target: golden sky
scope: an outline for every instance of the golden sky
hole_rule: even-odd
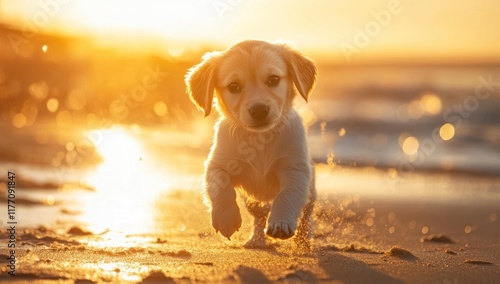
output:
[[[500,1],[496,0],[348,0],[185,0],[181,1],[147,0],[0,0],[0,21],[28,28],[82,35],[91,35],[101,39],[114,40],[120,39],[120,44],[135,45],[145,43],[137,40],[137,36],[147,37],[168,46],[169,50],[174,53],[201,43],[224,47],[245,39],[254,38],[269,40],[283,39],[308,52],[314,52],[336,60],[358,60],[374,58],[426,58],[500,60]]]

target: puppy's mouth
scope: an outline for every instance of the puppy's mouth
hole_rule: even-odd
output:
[[[255,128],[264,128],[270,125],[271,123],[267,121],[263,122],[258,122],[250,125],[250,127]]]
[[[274,123],[271,121],[262,121],[258,122],[254,122],[246,125],[247,128],[254,131],[265,131],[270,129],[274,127]]]

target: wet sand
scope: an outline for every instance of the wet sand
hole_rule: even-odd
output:
[[[243,249],[244,241],[249,237],[251,220],[243,209],[243,227],[229,241],[214,233],[209,224],[209,216],[196,191],[178,191],[165,194],[156,205],[162,208],[158,227],[150,234],[127,234],[115,231],[92,232],[77,224],[18,229],[16,276],[7,275],[8,267],[4,264],[9,253],[4,247],[0,251],[2,261],[0,281],[52,283],[97,283],[101,282],[142,283],[235,282],[246,283],[290,282],[329,283],[494,283],[500,279],[500,233],[498,200],[473,199],[433,200],[423,197],[398,196],[390,198],[358,194],[320,194],[314,215],[315,221],[313,245],[311,251],[299,251],[292,240],[282,241],[269,240],[269,249]],[[1,229],[1,243],[7,243],[7,230]]]

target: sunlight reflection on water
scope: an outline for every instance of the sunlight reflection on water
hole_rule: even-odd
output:
[[[42,167],[18,163],[4,163],[0,165],[0,170],[15,169],[16,173],[25,180],[20,182],[27,188],[21,216],[23,226],[34,227],[40,226],[53,227],[65,232],[72,226],[76,226],[115,242],[124,244],[131,241],[118,236],[164,233],[172,228],[174,233],[186,231],[185,212],[178,214],[186,205],[197,214],[206,210],[200,193],[204,159],[209,149],[203,147],[202,141],[209,141],[209,134],[202,135],[198,132],[194,133],[153,127],[117,125],[106,129],[96,129],[84,132],[87,140],[93,143],[92,147],[97,153],[99,164],[90,163],[83,166],[75,164],[70,167],[61,165],[50,167]],[[176,192],[197,192],[189,197],[176,198],[172,200],[171,195]],[[66,144],[65,150],[75,152],[78,141],[73,139]],[[3,189],[0,182],[0,194]]]
[[[94,173],[89,176],[87,182],[96,189],[96,194],[88,197],[91,199],[85,201],[84,215],[82,221],[89,225],[89,229],[95,232],[100,232],[111,229],[127,233],[142,233],[150,231],[154,224],[153,220],[154,212],[153,204],[159,194],[172,188],[173,184],[169,173],[153,167],[151,154],[146,152],[140,140],[134,137],[130,130],[122,127],[115,127],[106,132],[99,141],[95,143],[95,147],[103,159],[103,163],[99,165]]]
[[[147,162],[151,160],[149,153],[146,153],[140,141],[132,136],[125,128],[114,128],[113,130],[106,133],[103,139],[95,143],[98,152],[105,161],[99,166],[94,174],[90,176],[88,182],[99,192],[103,194],[116,195],[126,195],[131,194],[136,198],[143,198],[151,195],[145,193],[153,193],[170,187],[169,181],[164,172],[160,172]]]

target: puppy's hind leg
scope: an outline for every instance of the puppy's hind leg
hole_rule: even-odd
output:
[[[297,230],[297,234],[295,238],[295,242],[298,247],[302,249],[310,250],[311,248],[310,240],[312,237],[312,215],[317,194],[316,191],[314,173],[311,181],[309,191],[310,193],[309,198],[309,202],[303,207],[302,211],[302,215],[299,221],[298,229]]]
[[[264,232],[266,225],[267,218],[269,214],[270,210],[270,204],[245,199],[246,206],[248,211],[254,218],[254,223],[253,232],[250,240],[245,243],[244,247],[249,248],[267,248],[266,241],[266,236]]]

